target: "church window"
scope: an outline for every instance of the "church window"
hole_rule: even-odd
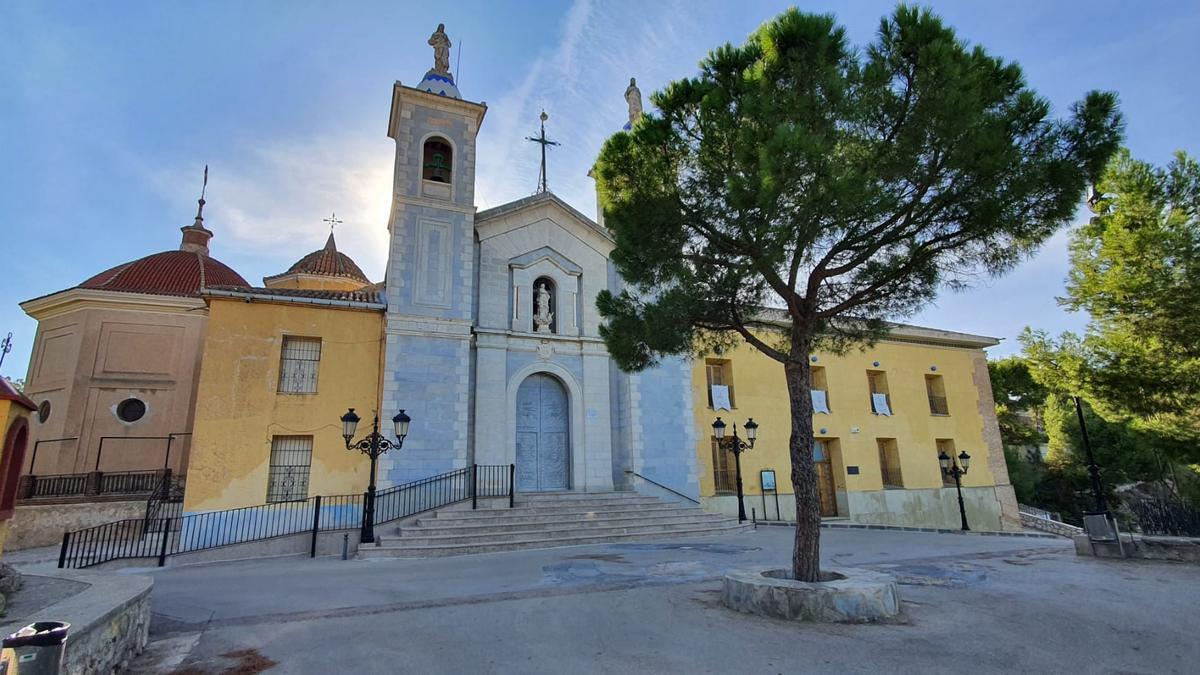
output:
[[[49,419],[51,412],[51,404],[49,400],[44,400],[38,405],[37,416],[39,423],[44,423]]]
[[[316,393],[318,369],[321,355],[321,339],[315,338],[284,336],[281,357],[278,393],[309,394]]]
[[[434,137],[426,141],[423,148],[422,179],[442,183],[451,183],[452,159],[453,152],[449,143],[442,138]]]
[[[313,436],[273,436],[272,441],[266,501],[272,503],[307,499],[313,441]]]
[[[534,282],[531,295],[533,324],[535,332],[544,333],[557,333],[557,318],[556,288],[553,280],[548,277],[540,277]]]

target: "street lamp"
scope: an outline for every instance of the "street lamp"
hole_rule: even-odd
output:
[[[961,530],[969,531],[961,487],[961,477],[967,473],[971,458],[969,454],[964,451],[959,454],[956,461],[944,451],[939,452],[938,459],[943,474],[954,477],[957,493],[961,522]]]
[[[395,443],[379,432],[378,415],[375,415],[372,426],[372,432],[357,442],[352,441],[360,420],[353,408],[349,408],[347,413],[340,418],[342,425],[342,434],[345,440],[346,448],[359,450],[371,458],[369,484],[365,499],[360,541],[362,543],[373,543],[375,540],[373,528],[376,486],[376,464],[378,457],[393,448],[400,449],[407,434],[411,420],[402,408],[392,419],[396,439]]]
[[[750,417],[744,425],[747,441],[742,441],[738,436],[736,423],[733,424],[733,437],[726,438],[725,434],[726,424],[719,416],[712,425],[713,430],[719,446],[733,453],[735,458],[735,466],[738,506],[738,514],[739,522],[743,522],[747,519],[744,506],[742,473],[740,467],[740,455],[743,451],[753,448],[756,440],[757,430],[759,425]]]

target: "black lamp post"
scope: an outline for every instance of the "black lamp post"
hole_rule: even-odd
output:
[[[740,455],[743,451],[753,448],[755,443],[758,425],[751,417],[744,425],[747,441],[743,441],[738,437],[736,422],[733,426],[733,437],[726,438],[725,433],[726,425],[719,416],[712,426],[719,445],[734,454],[738,507],[739,522],[743,522],[747,519],[744,506],[742,473],[740,467]]]
[[[370,457],[370,469],[369,484],[365,499],[360,542],[372,544],[375,540],[373,528],[376,486],[376,463],[379,456],[393,448],[400,449],[407,434],[411,418],[402,410],[392,418],[396,440],[392,441],[379,432],[378,415],[375,415],[371,433],[357,442],[352,441],[360,419],[355,413],[352,407],[340,418],[347,449],[357,449]]]
[[[961,528],[964,532],[969,530],[961,487],[961,477],[967,473],[970,461],[970,455],[964,451],[958,455],[957,461],[945,452],[941,451],[938,456],[939,463],[944,474],[954,478],[956,488],[961,521]]]

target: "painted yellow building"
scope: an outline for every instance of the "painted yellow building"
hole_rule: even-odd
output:
[[[18,391],[6,380],[0,378],[0,439],[2,443],[0,447],[0,555],[2,555],[9,531],[10,520],[13,515],[19,480],[29,442],[29,414],[37,408],[33,402]]]
[[[811,357],[815,408],[826,408],[814,414],[814,457],[818,462],[823,516],[866,523],[958,529],[960,522],[954,480],[943,475],[937,459],[941,450],[953,456],[965,451],[972,457],[962,484],[968,521],[973,530],[1020,530],[1019,517],[1000,442],[984,349],[999,343],[993,338],[896,324],[885,339],[864,350],[841,355],[817,353]],[[733,456],[715,445],[711,425],[717,416],[740,427],[751,417],[759,424],[757,445],[741,456],[746,511],[755,510],[759,518],[795,520],[788,451],[790,412],[782,365],[745,343],[730,351],[694,361],[693,392],[701,498],[708,509],[733,514],[737,512]],[[775,492],[763,491],[764,471],[773,471],[778,492],[778,512]],[[727,395],[730,409],[714,409],[714,384],[717,408]]]
[[[186,512],[228,509],[313,496],[361,493],[367,487],[368,461],[360,452],[346,450],[339,419],[351,406],[369,423],[380,397],[379,380],[384,307],[380,285],[371,285],[349,258],[337,251],[331,234],[325,248],[306,256],[286,273],[265,279],[266,287],[209,287],[202,293],[210,314],[196,401],[192,462],[189,468],[184,508]]]

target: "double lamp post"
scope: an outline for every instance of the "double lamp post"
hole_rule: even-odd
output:
[[[743,426],[746,434],[745,442],[738,436],[736,423],[733,424],[733,433],[732,437],[726,437],[726,424],[719,416],[712,425],[713,431],[719,446],[734,454],[739,523],[747,520],[744,506],[743,483],[740,465],[740,454],[745,451],[754,447],[757,431],[759,425],[750,417]]]
[[[352,441],[360,419],[352,407],[340,418],[347,449],[359,450],[370,458],[369,485],[365,496],[360,543],[373,543],[375,539],[373,530],[376,487],[376,467],[378,457],[393,448],[400,449],[408,432],[411,419],[402,408],[392,419],[396,439],[395,442],[379,432],[379,419],[376,413],[372,425],[372,431],[359,441]]]

